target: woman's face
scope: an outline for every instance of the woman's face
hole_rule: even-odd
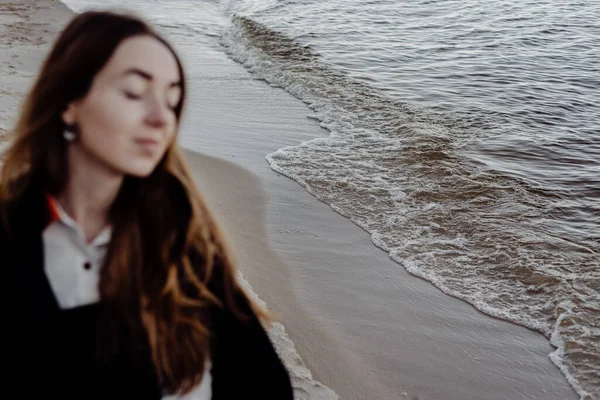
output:
[[[117,173],[143,177],[148,176],[154,169],[174,139],[177,126],[177,122],[174,107],[178,105],[181,96],[180,77],[177,61],[171,52],[161,42],[150,36],[136,36],[125,40],[119,45],[105,66],[96,75],[89,91],[85,97],[70,104],[62,116],[65,124],[76,124],[78,131],[78,139],[71,144],[71,149],[89,157]]]

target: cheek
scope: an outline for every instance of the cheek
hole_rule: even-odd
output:
[[[147,175],[164,155],[168,148],[175,139],[177,125],[177,121],[174,114],[169,115],[167,123],[170,129],[165,130],[168,134],[161,150],[153,155],[144,154],[131,140],[145,130],[144,121],[145,111],[142,104],[137,102],[128,100],[118,92],[114,93],[99,93],[88,98],[82,105],[81,112],[78,119],[81,127],[81,142],[86,151],[113,168],[124,173],[142,176]]]
[[[125,173],[130,172],[128,166],[132,161],[133,152],[131,139],[139,129],[140,124],[143,119],[143,111],[140,105],[126,99],[118,93],[98,93],[87,97],[78,119],[81,131],[80,143],[87,153],[114,169]]]
[[[81,142],[85,150],[107,163],[116,166],[128,158],[131,151],[131,139],[136,133],[143,118],[143,111],[141,105],[127,99],[118,92],[107,90],[103,92],[91,93],[83,105],[79,118],[81,133]]]
[[[174,141],[177,133],[178,128],[178,124],[177,120],[175,116],[173,116],[171,121],[170,124],[170,128],[168,132],[167,142],[170,144]]]
[[[142,111],[140,106],[115,93],[106,92],[91,97],[85,106],[82,114],[82,135],[85,135],[88,142],[110,142],[125,139],[132,134],[135,128],[139,123],[142,117]]]
[[[167,127],[164,134],[165,144],[165,152],[176,140],[178,128],[178,122],[176,117],[174,113],[170,113],[168,117],[167,122],[166,120]]]

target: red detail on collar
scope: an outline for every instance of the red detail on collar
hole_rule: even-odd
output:
[[[49,221],[47,221],[47,225],[60,219],[57,206],[56,201],[53,197],[48,194],[46,194],[46,201],[49,213]]]

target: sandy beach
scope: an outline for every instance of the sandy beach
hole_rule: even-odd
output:
[[[553,349],[542,335],[522,327],[486,316],[468,304],[444,294],[428,282],[412,276],[372,244],[368,234],[312,196],[296,183],[274,172],[265,160],[265,155],[283,147],[328,134],[314,119],[307,118],[311,111],[301,102],[284,91],[252,79],[243,67],[228,58],[218,46],[198,44],[193,53],[182,53],[185,64],[201,59],[202,67],[188,76],[190,95],[179,140],[184,148],[199,184],[223,225],[238,255],[240,269],[255,292],[279,318],[301,359],[314,378],[297,376],[295,382],[297,398],[331,398],[331,394],[319,382],[335,391],[343,399],[577,399],[576,395],[564,377],[548,358]],[[0,83],[0,152],[3,147],[21,101],[54,37],[72,14],[61,2],[41,1],[0,1]],[[291,370],[297,371],[300,360],[291,354],[287,361]],[[292,350],[283,342],[278,344],[280,351]],[[274,340],[285,337],[276,333]]]

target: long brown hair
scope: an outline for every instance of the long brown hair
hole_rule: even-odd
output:
[[[99,290],[103,301],[113,311],[145,334],[151,347],[153,360],[161,385],[171,393],[185,393],[199,383],[204,373],[204,361],[210,356],[211,342],[210,309],[225,308],[242,320],[254,313],[266,319],[266,314],[250,301],[238,284],[230,251],[194,181],[178,146],[174,142],[151,175],[143,179],[127,176],[111,208],[109,217],[113,227],[113,234],[101,275]],[[65,189],[68,176],[67,145],[61,134],[64,128],[61,114],[69,103],[86,96],[96,75],[100,71],[123,40],[136,35],[148,35],[162,42],[176,58],[182,83],[182,97],[174,112],[179,123],[184,103],[185,81],[181,62],[172,47],[146,23],[134,16],[109,12],[92,11],[77,15],[62,32],[45,61],[35,83],[27,97],[13,133],[13,142],[6,152],[0,179],[0,205],[5,214],[9,204],[19,200],[28,187],[38,185],[40,190],[55,196]]]

